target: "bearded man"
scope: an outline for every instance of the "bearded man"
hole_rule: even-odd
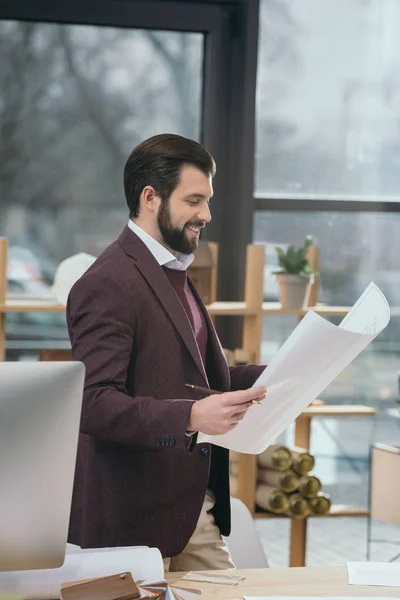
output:
[[[236,426],[256,399],[264,398],[265,389],[251,387],[263,369],[256,364],[229,368],[215,330],[203,303],[186,272],[194,257],[201,230],[211,221],[210,206],[215,164],[209,152],[197,142],[173,134],[162,134],[144,141],[133,150],[126,163],[124,175],[125,193],[129,211],[129,221],[119,238],[108,247],[71,289],[67,306],[67,319],[73,357],[86,365],[86,377],[69,534],[69,541],[84,548],[145,545],[160,548],[167,571],[234,568],[223,537],[230,532],[230,506],[228,450],[206,443],[197,443],[198,432],[215,435],[224,434]],[[202,394],[188,388],[186,384],[219,390],[222,394]]]

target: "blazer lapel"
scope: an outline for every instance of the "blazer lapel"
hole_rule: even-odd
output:
[[[136,266],[151,287],[160,304],[170,319],[189,351],[204,380],[208,384],[207,376],[205,370],[191,325],[185,311],[177,297],[175,290],[165,275],[160,266],[152,254],[144,244],[133,231],[126,227],[119,237],[119,241],[127,254],[136,259]]]

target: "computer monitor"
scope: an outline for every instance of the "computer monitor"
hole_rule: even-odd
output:
[[[84,382],[84,365],[79,362],[0,362],[0,571],[55,568],[64,564],[73,485]]]

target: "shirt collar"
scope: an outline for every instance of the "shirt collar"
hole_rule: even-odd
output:
[[[149,234],[140,227],[133,221],[129,218],[128,226],[142,241],[147,247],[159,264],[160,266],[164,266],[170,269],[184,271],[190,266],[194,259],[194,254],[187,255],[180,253],[173,254]]]

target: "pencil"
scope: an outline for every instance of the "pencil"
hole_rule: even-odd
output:
[[[187,387],[195,391],[208,394],[208,395],[217,394],[222,394],[223,392],[215,390],[208,388],[206,388],[192,384],[185,383],[185,387]],[[253,405],[254,404],[260,404],[262,403],[256,400],[252,400]]]

